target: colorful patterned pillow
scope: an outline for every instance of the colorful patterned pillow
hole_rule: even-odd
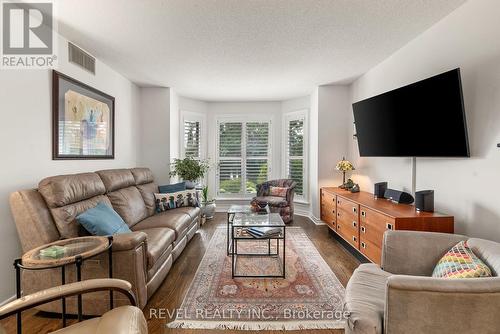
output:
[[[439,278],[468,278],[491,277],[492,275],[490,268],[474,254],[468,246],[466,241],[461,241],[450,249],[439,261],[432,274],[432,277]]]
[[[199,192],[193,189],[189,190],[180,191],[172,193],[156,193],[154,194],[156,202],[156,212],[160,212],[181,207],[199,207]]]
[[[290,188],[286,187],[277,187],[271,186],[270,189],[270,196],[282,197],[286,197],[288,189]]]

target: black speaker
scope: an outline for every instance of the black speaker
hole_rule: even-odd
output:
[[[380,182],[374,184],[374,194],[375,198],[384,198],[384,195],[387,188],[388,183],[386,182]]]
[[[434,191],[432,190],[422,190],[424,191],[419,191],[415,193],[415,207],[417,211],[421,211],[432,212],[434,211]]]
[[[405,204],[410,204],[414,202],[414,197],[410,194],[405,192],[392,189],[387,189],[385,192],[384,197],[398,203]]]

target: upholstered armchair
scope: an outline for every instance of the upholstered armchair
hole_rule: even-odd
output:
[[[289,223],[293,220],[294,208],[294,203],[293,205],[296,182],[290,179],[279,179],[277,180],[271,180],[257,185],[257,196],[252,199],[252,205],[257,205],[260,203],[268,203],[271,212],[279,213],[285,223]],[[286,192],[278,193],[271,193],[271,187],[287,188]]]
[[[409,231],[386,231],[384,236],[381,267],[375,264],[362,264],[354,272],[346,288],[345,311],[349,312],[346,328],[346,334],[379,334],[438,333],[442,334],[453,333],[497,333],[500,326],[500,276],[500,243],[453,234]],[[467,240],[467,244],[471,249],[492,271],[493,277],[449,279],[431,277],[434,268],[439,260],[449,249],[462,240]]]
[[[83,321],[61,329],[52,333],[63,334],[107,334],[111,333],[116,334],[147,334],[148,330],[145,318],[141,310],[135,306],[136,302],[135,297],[132,291],[132,286],[129,282],[118,279],[92,279],[79,282],[71,283],[39,291],[22,297],[6,304],[0,306],[0,320],[5,318],[46,303],[82,294],[99,291],[115,291],[124,294],[128,299],[131,305],[117,307],[103,314],[102,316]],[[0,333],[5,333],[5,330],[0,325]]]

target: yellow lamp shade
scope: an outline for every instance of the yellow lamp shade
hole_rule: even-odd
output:
[[[347,171],[355,170],[354,166],[353,165],[350,161],[344,159],[346,158],[344,156],[343,159],[337,163],[336,168],[336,170],[344,172]]]

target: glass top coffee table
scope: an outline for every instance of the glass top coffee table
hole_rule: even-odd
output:
[[[227,212],[227,255],[231,255],[232,249],[232,239],[230,234],[231,230],[231,226],[233,221],[236,214],[243,213],[250,215],[262,215],[269,214],[270,212],[269,206],[259,210],[256,210],[253,206],[249,205],[238,205],[232,204]]]
[[[232,275],[233,278],[245,277],[262,278],[285,278],[286,273],[285,269],[286,249],[285,239],[286,237],[286,226],[278,213],[264,213],[260,214],[253,212],[239,212],[234,214],[230,226],[231,250],[230,248]],[[264,257],[264,261],[270,261],[278,267],[277,272],[267,273],[238,273],[238,263],[240,258],[245,258],[246,261],[258,261]],[[250,252],[238,247],[238,242],[250,241],[245,246],[250,245],[250,248],[261,250],[258,252]],[[254,269],[259,265],[253,265]],[[270,266],[261,266],[267,268]],[[243,267],[248,267],[248,264]]]

